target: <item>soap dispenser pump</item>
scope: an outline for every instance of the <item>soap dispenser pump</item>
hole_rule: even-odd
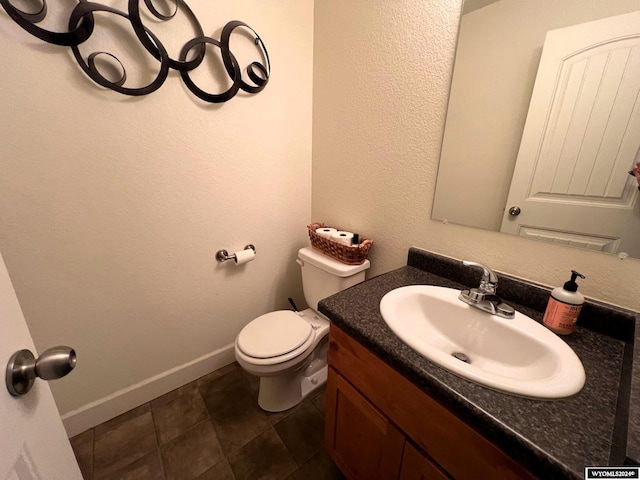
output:
[[[572,270],[571,279],[564,283],[563,287],[558,287],[552,290],[543,319],[543,324],[553,332],[562,335],[567,335],[573,332],[584,301],[584,296],[577,292],[578,286],[576,282],[576,277],[587,278],[575,270]]]

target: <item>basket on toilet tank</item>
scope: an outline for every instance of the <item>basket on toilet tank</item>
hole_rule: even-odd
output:
[[[368,239],[361,239],[357,245],[346,245],[335,241],[329,238],[316,233],[316,230],[323,228],[331,228],[320,222],[316,222],[307,226],[310,240],[312,247],[337,260],[348,265],[358,265],[363,264],[368,257],[373,241]]]

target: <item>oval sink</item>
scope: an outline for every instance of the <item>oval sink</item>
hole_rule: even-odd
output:
[[[516,311],[514,319],[506,319],[484,312],[457,299],[460,291],[443,287],[423,285],[398,288],[386,294],[380,302],[380,310],[383,318],[395,334],[408,345],[424,357],[455,374],[473,382],[508,393],[534,398],[551,399],[568,397],[580,391],[585,383],[585,373],[582,363],[573,350],[555,334],[536,321]]]

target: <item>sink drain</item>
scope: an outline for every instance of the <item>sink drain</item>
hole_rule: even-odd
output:
[[[471,362],[470,358],[465,354],[461,352],[455,352],[451,354],[453,357],[463,362],[468,363],[470,364]]]

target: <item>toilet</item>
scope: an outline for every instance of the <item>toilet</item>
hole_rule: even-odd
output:
[[[310,308],[302,311],[280,310],[261,315],[245,326],[238,335],[235,342],[235,357],[241,367],[250,374],[260,377],[258,404],[264,411],[279,412],[289,409],[301,402],[303,398],[326,382],[327,374],[327,364],[329,320],[317,311],[318,301],[365,280],[365,271],[371,265],[367,259],[360,265],[347,265],[307,246],[299,250],[296,261],[301,268],[304,297]]]

